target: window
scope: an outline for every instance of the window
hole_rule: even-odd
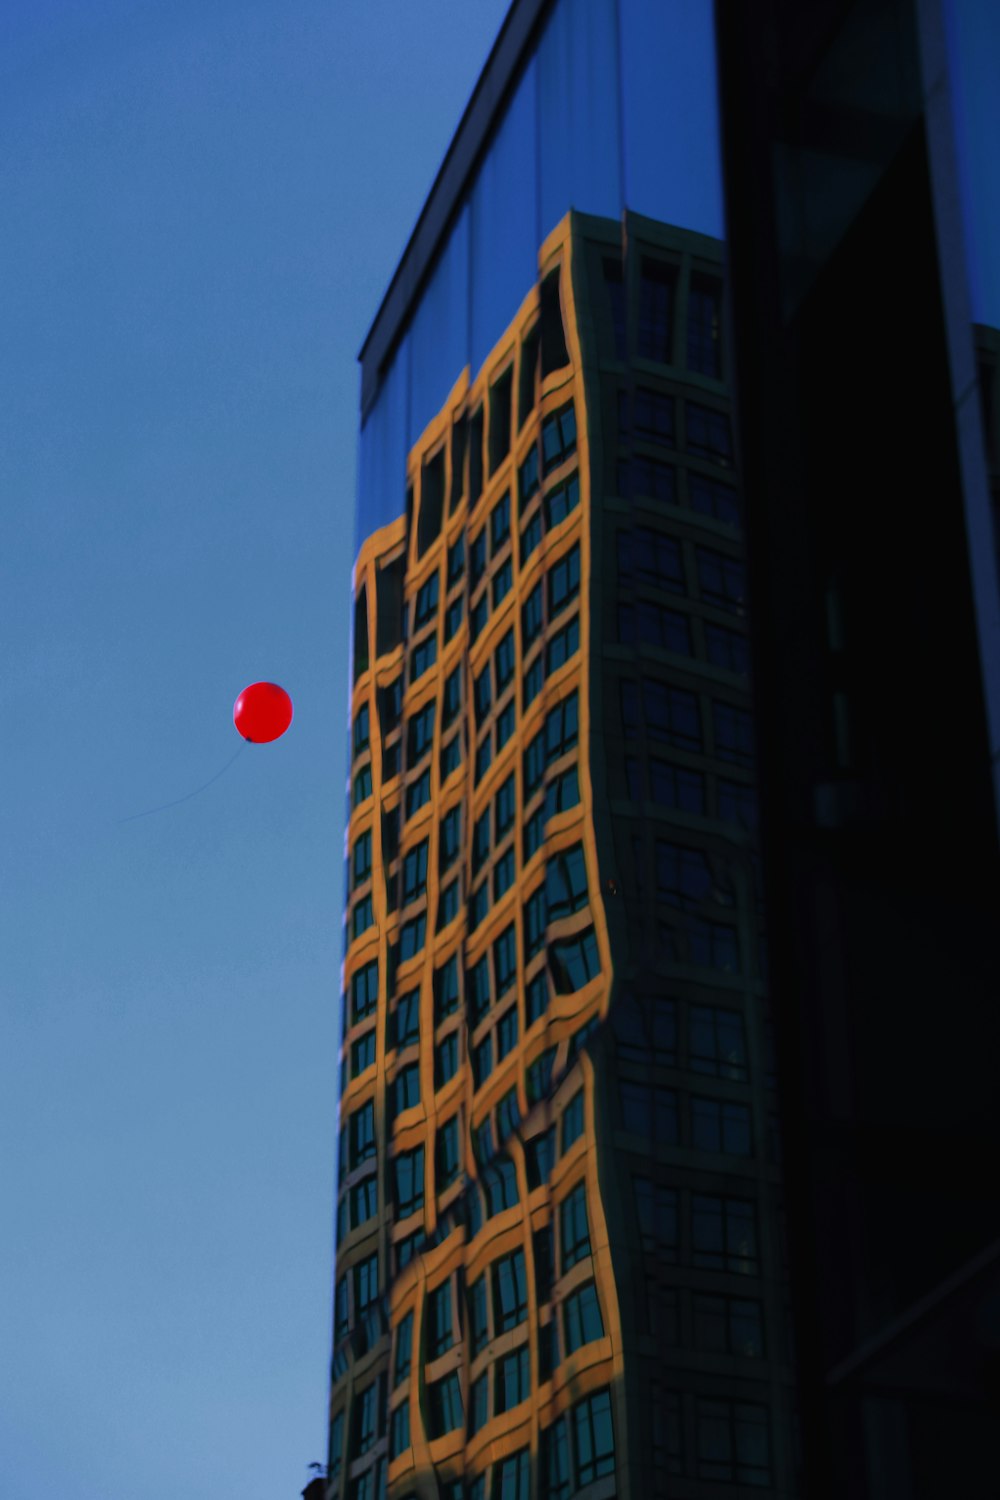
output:
[[[542,425],[543,473],[547,475],[562,464],[576,449],[576,441],[577,433],[574,406],[570,403],[546,419]]]
[[[599,1477],[614,1472],[615,1452],[610,1396],[609,1391],[604,1389],[586,1398],[574,1406],[571,1415],[576,1465],[576,1480],[578,1487],[583,1487]]]
[[[591,926],[572,938],[553,943],[550,950],[549,964],[557,994],[567,994],[581,989],[600,973],[600,960],[594,928]]]
[[[558,1333],[558,1324],[554,1316],[549,1322],[538,1326],[538,1358],[539,1382],[542,1383],[550,1379],[560,1360]]]
[[[439,575],[435,571],[420,588],[417,594],[415,609],[415,629],[419,630],[423,626],[429,621],[437,608],[439,596]]]
[[[763,1354],[761,1307],[756,1301],[696,1293],[694,1299],[694,1323],[696,1348],[705,1352],[730,1354],[758,1358]]]
[[[716,700],[712,705],[715,752],[719,758],[750,767],[754,761],[753,728],[750,712]]]
[[[676,1190],[637,1175],[633,1180],[641,1243],[644,1251],[656,1255],[666,1263],[676,1262],[678,1243],[678,1196]]]
[[[525,958],[526,962],[540,951],[545,942],[546,922],[546,900],[544,887],[539,887],[523,906],[523,923]]]
[[[368,747],[370,742],[370,712],[368,704],[363,704],[355,717],[353,728],[353,743],[354,755],[358,754]]]
[[[372,1175],[353,1187],[350,1196],[351,1220],[352,1228],[357,1228],[373,1216],[377,1211],[377,1177]]]
[[[530,1190],[548,1183],[555,1160],[555,1128],[551,1127],[546,1131],[527,1142],[525,1148],[527,1177]]]
[[[749,675],[750,666],[749,643],[745,636],[721,626],[705,622],[706,655],[710,663],[744,677]]]
[[[420,1084],[419,1065],[412,1064],[402,1069],[397,1075],[394,1084],[394,1108],[396,1115],[420,1103]]]
[[[378,996],[378,964],[376,959],[361,967],[351,978],[352,1009],[353,1021],[358,1022],[376,1011]]]
[[[546,763],[544,737],[544,731],[539,731],[528,744],[523,760],[524,774],[524,794],[527,801],[541,783]]]
[[[692,1146],[697,1150],[745,1156],[751,1155],[751,1131],[749,1109],[743,1105],[716,1099],[692,1098],[691,1103]]]
[[[406,817],[410,818],[418,809],[430,801],[430,768],[424,770],[417,779],[409,784],[406,789]]]
[[[495,665],[497,692],[498,696],[502,693],[514,676],[515,660],[513,629],[509,629],[497,646],[494,659]]]
[[[448,1350],[453,1344],[451,1283],[449,1279],[443,1285],[428,1294],[428,1359],[434,1359]]]
[[[568,1500],[570,1493],[570,1468],[566,1425],[564,1420],[559,1419],[541,1433],[540,1469],[544,1495],[550,1500]]]
[[[579,618],[575,617],[566,627],[556,634],[546,646],[545,657],[545,667],[546,675],[550,676],[561,668],[579,649]]]
[[[372,900],[370,895],[360,900],[353,909],[351,923],[352,940],[357,938],[370,927],[374,925],[374,920]]]
[[[756,1275],[758,1271],[754,1207],[753,1202],[694,1194],[692,1203],[693,1262],[695,1266],[747,1275]]]
[[[412,649],[410,664],[410,683],[414,682],[435,663],[437,654],[437,642],[436,635],[431,635]]]
[[[675,402],[672,396],[650,388],[637,387],[634,400],[634,423],[637,436],[673,447],[675,440]]]
[[[490,971],[488,957],[484,954],[476,964],[466,975],[466,994],[473,1026],[478,1025],[485,1015],[491,1003],[490,980]]]
[[[462,698],[461,689],[461,677],[462,669],[461,665],[453,670],[445,680],[443,694],[442,717],[443,727],[448,727],[453,721],[460,710]]]
[[[518,1038],[518,1012],[515,1004],[500,1019],[497,1029],[498,1062],[508,1055],[516,1046]]]
[[[547,862],[545,893],[549,921],[556,921],[585,907],[588,899],[587,873],[583,846],[581,842],[561,852]]]
[[[442,1039],[435,1051],[435,1088],[440,1089],[455,1076],[458,1066],[458,1039],[456,1033],[452,1033]]]
[[[516,1172],[512,1161],[507,1157],[495,1157],[483,1175],[483,1179],[487,1195],[487,1215],[491,1217],[517,1204],[519,1200]]]
[[[394,1162],[395,1174],[396,1210],[397,1218],[404,1218],[422,1209],[424,1205],[424,1147],[419,1145],[415,1150],[399,1154]]]
[[[529,1100],[533,1103],[546,1096],[550,1091],[553,1068],[557,1049],[553,1046],[546,1050],[529,1066],[526,1076],[526,1087]]]
[[[666,363],[672,362],[673,311],[675,279],[673,268],[644,256],[641,261],[638,318],[638,353],[640,357]]]
[[[470,1407],[469,1428],[470,1436],[475,1434],[485,1425],[489,1418],[489,1376],[487,1371],[470,1385]]]
[[[619,490],[624,495],[632,494],[637,497],[649,498],[660,504],[676,504],[676,476],[674,468],[663,461],[641,453],[636,453],[624,473],[619,475]]]
[[[552,566],[547,576],[549,619],[551,620],[563,610],[579,594],[580,578],[580,550],[578,542]]]
[[[366,1160],[375,1158],[376,1152],[374,1121],[374,1103],[370,1100],[351,1115],[349,1121],[350,1155],[352,1170]]]
[[[489,1034],[479,1045],[473,1049],[472,1061],[474,1085],[476,1089],[480,1088],[492,1072],[493,1068],[492,1034]]]
[[[533,445],[520,467],[518,473],[519,511],[522,516],[524,511],[539,488],[539,460],[537,446]]]
[[[496,740],[498,753],[502,750],[513,735],[515,724],[515,703],[513,698],[498,715],[496,729]]]
[[[604,1327],[595,1284],[591,1281],[586,1283],[565,1300],[563,1316],[564,1320],[565,1352],[567,1356],[573,1353],[581,1346],[604,1336]]]
[[[445,615],[444,637],[445,643],[449,642],[457,632],[464,616],[464,596],[460,595],[447,607]]]
[[[474,1358],[484,1348],[489,1340],[488,1313],[488,1302],[485,1275],[481,1275],[469,1288],[469,1314],[471,1353]]]
[[[355,809],[372,795],[372,774],[370,765],[364,765],[354,778],[352,798],[352,804]]]
[[[614,338],[614,347],[617,358],[623,361],[627,359],[627,336],[625,290],[622,263],[620,259],[605,258],[602,262],[603,276],[608,298],[608,306]]]
[[[692,274],[687,307],[687,363],[690,370],[716,379],[721,377],[721,308],[722,292],[721,283],[713,278]]]
[[[518,1250],[497,1260],[492,1269],[493,1300],[495,1329],[498,1334],[517,1326],[527,1318],[527,1289],[524,1251]]]
[[[475,769],[474,780],[477,785],[485,775],[492,762],[493,752],[491,735],[488,733],[477,750],[475,760]]]
[[[536,512],[524,528],[521,534],[521,541],[520,562],[523,569],[532,554],[541,542],[542,534],[542,522],[540,513]]]
[[[461,1168],[458,1117],[453,1115],[447,1122],[438,1129],[436,1139],[436,1170],[437,1188],[439,1192],[444,1190],[457,1180]]]
[[[472,865],[473,875],[477,875],[481,870],[488,859],[491,851],[490,816],[488,808],[476,821],[473,827],[472,854]]]
[[[738,1012],[708,1006],[692,1006],[690,1020],[690,1066],[693,1071],[744,1082],[748,1076],[743,1020]]]
[[[422,913],[402,925],[399,952],[400,962],[404,962],[418,954],[424,948],[426,932],[426,914]]]
[[[575,473],[571,478],[548,493],[545,498],[546,525],[549,530],[558,525],[575,510],[579,503],[579,476]]]
[[[541,583],[539,582],[528,597],[522,609],[522,650],[526,651],[529,646],[538,636],[542,627],[542,604]]]
[[[755,1404],[697,1399],[697,1430],[698,1474],[700,1478],[747,1485],[766,1486],[771,1484],[768,1413],[766,1407]]]
[[[504,494],[494,507],[490,515],[490,544],[491,556],[494,556],[509,538],[510,534],[510,503],[508,494]]]
[[[536,974],[527,984],[525,993],[526,999],[526,1022],[529,1027],[547,1011],[549,999],[548,985],[546,973],[544,969]]]
[[[674,1091],[663,1087],[622,1079],[619,1086],[624,1130],[652,1140],[658,1145],[677,1144],[679,1139],[677,1097]]]
[[[425,894],[428,856],[428,840],[425,839],[405,855],[403,866],[403,901],[404,905]]]
[[[457,916],[459,911],[459,894],[460,884],[457,878],[442,890],[439,899],[437,917],[437,928],[439,932]]]
[[[460,731],[444,747],[441,754],[441,777],[442,783],[460,766],[462,757],[462,736]]]
[[[697,751],[702,748],[702,734],[698,699],[694,693],[646,678],[642,684],[642,704],[648,734],[652,738],[662,740],[683,749]]]
[[[470,611],[470,640],[473,645],[485,627],[489,616],[489,600],[488,593],[484,592]]]
[[[495,800],[495,837],[498,844],[513,825],[515,817],[515,785],[512,773],[498,790]]]
[[[578,743],[578,693],[574,691],[547,713],[545,724],[545,758],[547,763],[551,763],[565,754]]]
[[[432,982],[435,987],[435,1026],[459,1009],[459,960],[454,955],[436,971]]]
[[[459,855],[461,844],[461,805],[451,809],[442,819],[439,826],[439,871],[444,872]]]
[[[586,1205],[586,1187],[581,1181],[560,1205],[561,1270],[563,1274],[590,1253],[590,1244]]]
[[[515,1086],[504,1094],[497,1107],[497,1119],[498,1139],[503,1142],[517,1127],[520,1122],[520,1112],[517,1100],[517,1090]]]
[[[537,697],[541,689],[544,678],[543,658],[540,653],[523,675],[522,707],[525,712]]]
[[[343,1412],[338,1412],[331,1425],[329,1445],[328,1464],[328,1478],[333,1478],[339,1475],[343,1456],[343,1439],[344,1417]]]
[[[573,766],[554,779],[546,789],[544,809],[544,815],[546,822],[555,815],[578,805],[580,800],[578,776],[577,768]]]
[[[512,586],[512,563],[509,557],[498,570],[493,579],[492,586],[492,600],[493,608],[496,609],[509,592]]]
[[[688,479],[688,489],[691,506],[697,512],[708,515],[734,526],[739,526],[740,521],[739,499],[736,491],[729,485],[720,482],[707,476],[689,472]]]
[[[355,1080],[370,1067],[374,1066],[376,1054],[376,1040],[374,1031],[370,1031],[353,1044],[351,1051],[351,1075]]]
[[[679,593],[686,593],[686,588],[682,554],[679,542],[651,527],[636,527],[629,530],[619,530],[616,539],[619,585],[644,584]]]
[[[690,453],[713,460],[727,466],[731,464],[733,456],[731,431],[728,415],[724,412],[708,408],[689,401],[687,405],[687,446]]]
[[[702,773],[678,767],[657,759],[651,759],[649,765],[650,796],[657,805],[673,807],[697,814],[703,814],[705,810],[705,783]]]
[[[469,927],[472,932],[478,927],[485,918],[488,912],[490,903],[489,894],[489,881],[487,877],[473,892],[469,904]]]
[[[348,1301],[349,1295],[347,1274],[338,1280],[335,1295],[335,1342],[339,1343],[346,1336],[349,1329],[349,1322]]]
[[[447,585],[450,589],[462,576],[465,568],[465,543],[464,536],[460,534],[453,545],[448,549],[447,558]]]
[[[459,1373],[452,1372],[439,1381],[429,1384],[427,1388],[429,1401],[430,1428],[429,1437],[435,1439],[462,1426],[464,1421]]]
[[[486,567],[486,532],[484,527],[470,544],[469,555],[470,589],[474,591],[484,575]]]
[[[404,1400],[401,1404],[394,1408],[391,1415],[389,1454],[390,1459],[395,1459],[410,1446],[410,1439],[409,1400]]]
[[[355,1425],[355,1438],[353,1449],[355,1454],[367,1453],[374,1445],[377,1437],[378,1423],[378,1382],[373,1382],[356,1396],[354,1405]]]
[[[510,1410],[528,1398],[530,1393],[529,1354],[527,1346],[522,1347],[497,1361],[496,1370],[495,1408],[497,1413],[502,1413]]]
[[[562,1152],[564,1153],[583,1135],[584,1127],[584,1107],[583,1092],[581,1088],[573,1097],[565,1107],[562,1118]]]
[[[701,546],[695,548],[701,597],[704,603],[740,616],[744,613],[746,586],[744,565],[738,559]]]
[[[707,858],[701,850],[685,848],[658,838],[655,842],[655,888],[657,900],[688,911],[698,909],[713,890],[713,877]]]
[[[490,462],[490,474],[494,472],[510,450],[512,410],[513,365],[512,363],[492,387],[490,394],[489,452]]]
[[[355,1306],[359,1315],[363,1314],[378,1301],[379,1294],[378,1271],[378,1258],[376,1252],[354,1268],[354,1276]]]
[[[528,1449],[524,1448],[510,1457],[503,1459],[494,1471],[493,1500],[530,1500],[530,1458]]]
[[[371,832],[369,831],[359,836],[354,846],[353,855],[353,882],[357,885],[368,879],[371,873],[371,859],[372,841]]]
[[[750,830],[756,829],[758,822],[758,812],[756,794],[751,786],[719,778],[717,783],[718,803],[718,814],[721,819],[731,822]]]
[[[646,645],[686,656],[691,654],[690,626],[686,616],[661,604],[639,598],[634,601],[619,603],[617,607],[618,638],[621,643]]]
[[[524,825],[523,844],[525,865],[543,844],[545,818],[544,807],[538,807]]]

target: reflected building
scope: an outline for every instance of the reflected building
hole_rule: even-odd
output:
[[[996,827],[975,633],[980,614],[944,631],[956,655],[950,690],[974,765],[960,805],[979,820],[978,843],[934,823],[905,838],[889,785],[964,762],[941,744],[877,776],[836,758],[860,724],[901,711],[871,588],[890,539],[852,500],[841,509],[873,542],[862,566],[846,522],[809,528],[856,480],[860,437],[817,466],[817,449],[781,444],[781,419],[831,440],[836,384],[858,373],[828,354],[839,320],[876,316],[852,279],[825,304],[839,239],[791,256],[764,232],[748,182],[769,164],[807,193],[809,156],[772,149],[773,111],[752,92],[768,74],[765,40],[722,9],[645,0],[516,0],[362,351],[362,424],[356,538],[333,1360],[327,1500],[707,1497],[747,1488],[788,1498],[803,1493],[798,1412],[802,1409],[809,1494],[922,1495],[884,1478],[905,1469],[887,1442],[883,1408],[852,1396],[857,1351],[966,1250],[983,1252],[992,1211],[983,1196],[904,1273],[893,1224],[915,1224],[916,1187],[897,1191],[892,1153],[927,1141],[906,1113],[922,1090],[876,1087],[898,1007],[886,999],[887,961],[854,935],[866,892],[938,858],[972,846],[983,893],[994,891]],[[852,264],[887,265],[882,238],[920,168],[887,128],[875,134],[895,188]],[[857,599],[878,670],[866,674],[829,636]],[[989,984],[980,893],[961,926],[976,955],[970,1014]],[[954,508],[942,563],[958,606],[969,591]],[[851,1065],[898,1116],[895,1136],[874,1134]],[[850,420],[870,445],[879,375],[871,372]],[[805,308],[819,330],[788,347],[786,323]],[[913,994],[928,993],[917,959],[901,961]],[[768,8],[771,46],[789,20],[778,1]],[[723,241],[724,195],[739,255],[732,264]],[[769,268],[768,296],[755,297],[749,266]],[[897,944],[903,902],[882,904]],[[903,403],[887,402],[891,431],[901,440]],[[914,266],[929,276],[927,242],[915,237]],[[791,1258],[786,1247],[785,1182],[793,1196]],[[894,449],[893,474],[919,475]],[[716,72],[725,85],[719,138]]]

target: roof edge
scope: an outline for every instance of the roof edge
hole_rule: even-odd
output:
[[[552,0],[513,0],[477,81],[436,176],[357,357],[362,367],[361,407],[367,410],[381,369],[399,335],[451,223],[541,17]]]

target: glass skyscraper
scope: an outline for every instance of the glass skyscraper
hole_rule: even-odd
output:
[[[838,834],[902,816],[888,787],[850,760],[867,713],[894,691],[850,673],[825,677],[867,578],[791,515],[774,541],[774,516],[795,503],[791,471],[776,474],[773,411],[749,430],[750,413],[821,359],[804,335],[782,364],[788,321],[818,306],[844,232],[808,216],[812,158],[769,140],[772,116],[739,108],[763,76],[768,35],[784,44],[778,0],[748,41],[725,6],[676,0],[516,0],[362,351],[362,415],[355,562],[333,1360],[326,1500],[677,1496],[690,1500],[751,1488],[778,1496],[801,1494],[801,1409],[806,1463],[843,1439],[853,1491],[813,1459],[830,1494],[923,1494],[877,1486],[885,1416],[822,1393],[836,1358],[893,1316],[890,1298],[865,1326],[865,1261],[877,1222],[838,1179],[836,1130],[857,1124],[845,1095],[803,1082],[850,1057],[861,1071],[876,1034],[886,966],[862,968],[866,942],[835,931],[835,906],[855,904],[859,869],[877,881],[883,846],[831,856]],[[995,824],[982,687],[956,673],[975,768],[966,790],[989,820],[976,847],[984,879],[995,883]],[[863,125],[889,164],[904,172],[910,112],[903,17],[887,43],[895,114],[882,131]],[[846,226],[878,197],[879,175],[846,174],[833,200]],[[789,905],[788,881],[828,895],[827,945]],[[754,187],[773,168],[779,232],[769,238],[753,215]],[[839,6],[869,41],[883,35],[886,5]],[[828,1277],[840,1351],[820,1345],[815,1307]],[[772,594],[825,610],[813,662],[813,621],[783,615]],[[983,1243],[989,1210],[955,1238],[955,1256]],[[747,258],[733,261],[724,238],[724,200]],[[780,1003],[772,1003],[768,953],[778,955]],[[758,757],[766,762],[768,792],[758,819]],[[758,305],[750,291],[753,266],[769,280]],[[832,452],[821,485],[846,476]]]

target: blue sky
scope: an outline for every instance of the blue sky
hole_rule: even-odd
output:
[[[347,639],[359,347],[507,7],[501,0],[9,0],[0,17],[0,200],[0,638],[3,642],[0,727],[0,1030],[0,1343],[0,1493],[13,1500],[47,1489],[88,1500],[296,1496],[324,1451],[331,1287]],[[296,720],[283,741],[248,749],[205,794],[150,817],[119,821],[190,791],[216,773],[237,746],[231,704],[257,678],[281,681],[295,698]]]

